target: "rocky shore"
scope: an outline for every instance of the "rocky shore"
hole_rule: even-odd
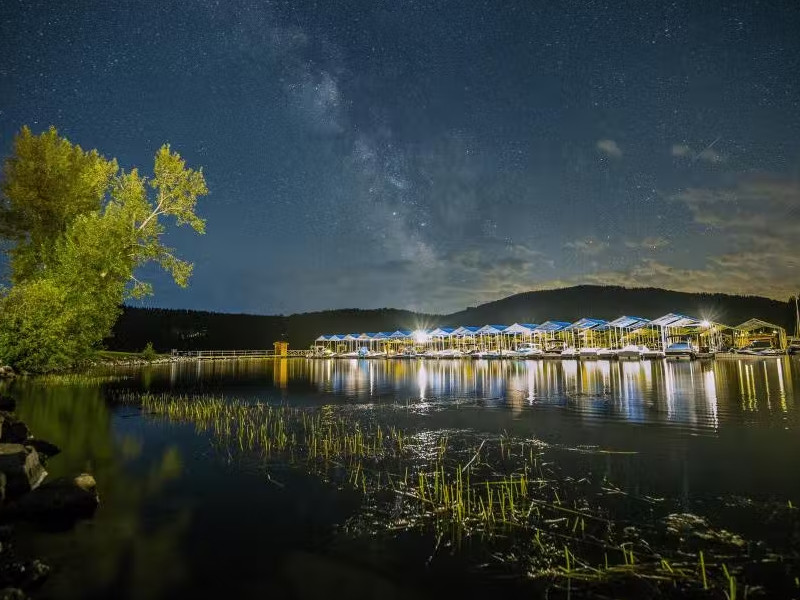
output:
[[[99,503],[95,480],[90,474],[82,473],[73,477],[48,479],[45,467],[48,459],[58,454],[60,450],[50,442],[36,438],[26,425],[15,416],[16,402],[12,397],[0,395],[0,600],[14,600],[28,598],[28,593],[43,583],[50,569],[43,561],[34,558],[17,556],[14,546],[15,525],[24,521],[40,527],[62,529],[71,528],[78,520],[92,517]],[[8,377],[8,371],[0,366],[1,377]]]
[[[174,356],[162,356],[152,359],[147,359],[136,357],[105,358],[92,361],[87,365],[93,367],[104,366],[148,366],[162,364],[166,364],[186,362],[193,362],[197,360],[196,358],[176,355]]]

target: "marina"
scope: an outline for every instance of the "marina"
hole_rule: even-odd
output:
[[[779,356],[798,352],[800,346],[781,326],[754,318],[735,326],[676,313],[670,313],[655,319],[624,315],[611,321],[594,318],[582,318],[574,322],[551,320],[540,323],[489,324],[481,326],[469,326],[404,329],[387,332],[369,332],[319,335],[307,355],[313,358],[484,359],[632,360],[691,360],[730,356]]]

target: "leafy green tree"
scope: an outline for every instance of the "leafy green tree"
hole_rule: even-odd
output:
[[[11,259],[13,281],[20,281],[32,276],[50,260],[54,243],[77,215],[99,209],[118,168],[116,160],[107,160],[94,150],[88,152],[60,137],[53,127],[36,137],[29,128],[24,126],[14,141],[13,154],[6,160],[3,171],[2,194],[0,198],[0,237],[12,242]]]
[[[142,358],[147,361],[152,361],[158,356],[153,346],[152,342],[148,342],[144,348],[141,353]]]
[[[65,178],[95,177],[99,162],[89,169],[85,157],[99,156],[96,152],[86,153],[62,138],[52,129],[38,137],[24,129],[15,142],[15,153],[6,163],[6,173],[21,181],[4,182],[0,231],[11,243],[12,288],[0,301],[0,359],[29,371],[47,371],[67,367],[84,358],[111,330],[124,299],[152,294],[151,285],[136,278],[136,270],[153,261],[170,273],[177,284],[186,287],[193,265],[175,256],[174,251],[163,244],[166,217],[172,217],[178,225],[187,225],[204,234],[205,222],[195,214],[196,198],[208,193],[202,172],[186,168],[184,161],[165,144],[156,154],[153,178],[142,177],[136,169],[120,173],[114,160],[103,163],[115,167],[101,194],[96,188],[76,203],[72,193],[81,186],[65,187],[41,197],[33,195],[37,175],[47,183],[50,171],[60,169]],[[43,161],[36,169],[24,164],[26,160]],[[60,222],[58,226],[39,223],[52,217]]]

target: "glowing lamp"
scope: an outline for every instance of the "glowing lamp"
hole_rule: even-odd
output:
[[[413,338],[416,343],[420,344],[424,344],[429,341],[429,337],[424,331],[420,330],[413,331]]]

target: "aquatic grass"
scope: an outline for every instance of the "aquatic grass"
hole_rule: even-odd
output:
[[[62,386],[87,386],[85,387],[98,386],[125,381],[130,376],[120,375],[105,375],[82,373],[56,373],[50,374],[38,375],[27,380],[35,385],[51,387]]]
[[[731,563],[746,564],[748,557],[742,543],[729,546],[740,554],[725,556],[726,563],[714,564],[701,549],[694,564],[680,547],[652,544],[639,539],[625,539],[624,529],[599,505],[591,508],[591,492],[599,497],[628,499],[626,494],[604,479],[593,493],[586,478],[571,482],[559,477],[553,460],[545,460],[545,447],[535,440],[517,440],[507,434],[470,443],[447,433],[409,432],[327,406],[315,408],[245,402],[210,396],[123,394],[117,399],[140,403],[145,415],[193,424],[198,431],[208,433],[221,446],[262,457],[268,464],[287,461],[342,487],[358,491],[364,498],[363,523],[356,517],[347,526],[353,530],[392,532],[411,529],[437,532],[437,540],[447,539],[455,547],[470,537],[478,537],[484,545],[507,548],[506,554],[494,552],[494,560],[512,562],[528,579],[598,586],[615,585],[622,581],[646,582],[666,589],[703,590],[736,599],[739,582]],[[650,506],[657,500],[643,499]]]

